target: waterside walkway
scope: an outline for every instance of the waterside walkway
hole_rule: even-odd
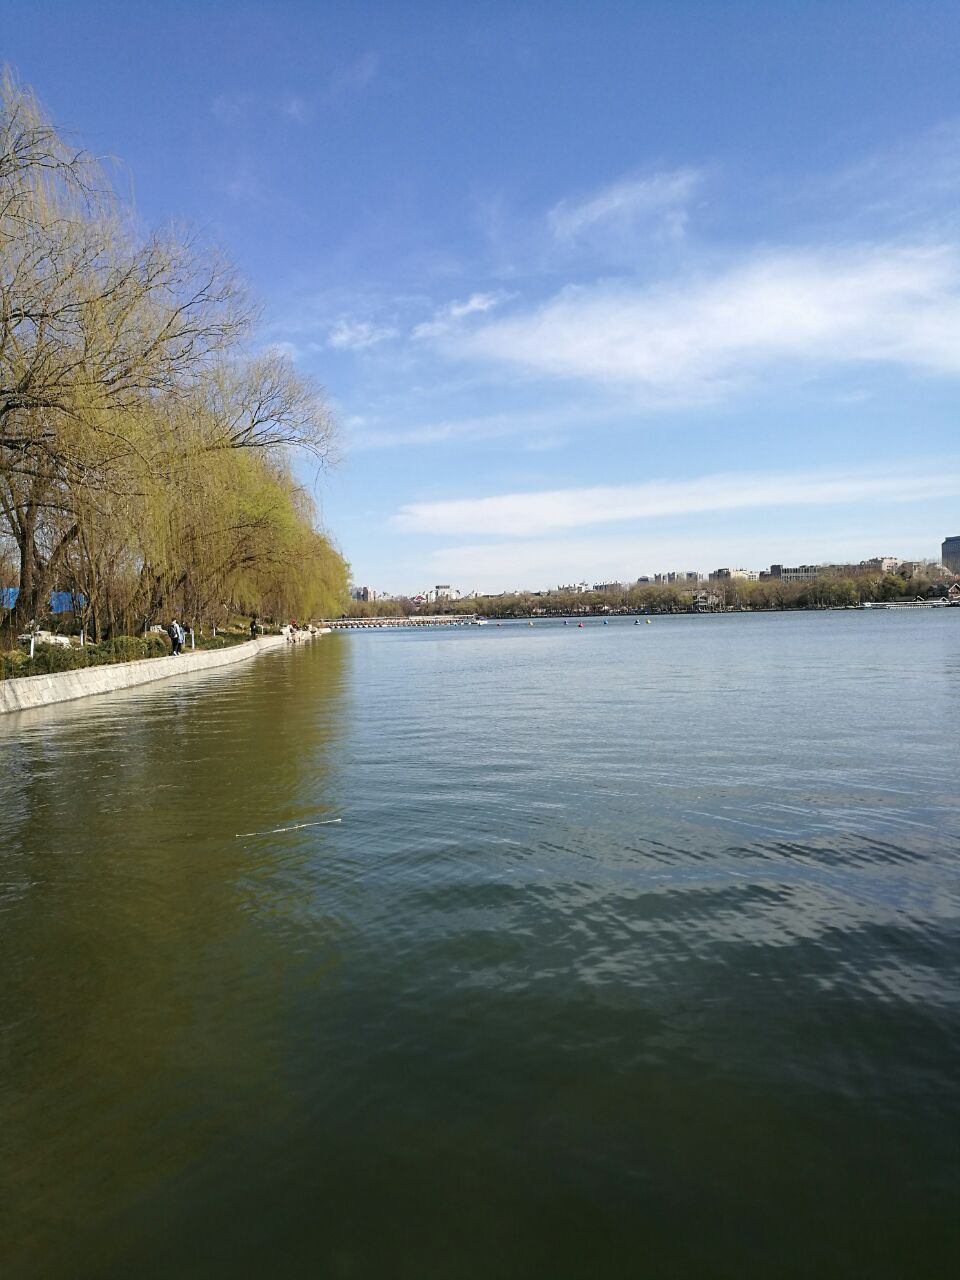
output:
[[[249,659],[264,651],[286,646],[293,640],[303,642],[324,633],[324,629],[317,632],[302,631],[289,635],[268,635],[218,650],[186,651],[179,655],[92,667],[51,674],[20,677],[0,681],[0,714],[25,710],[150,683],[174,676],[203,673]]]

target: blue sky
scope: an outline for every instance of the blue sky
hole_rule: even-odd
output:
[[[960,6],[943,3],[643,3],[175,3],[0,3],[0,50],[61,123],[119,166],[148,223],[183,222],[223,245],[264,304],[258,343],[279,345],[325,386],[343,424],[342,464],[317,489],[323,515],[363,585],[410,592],[444,581],[465,591],[623,578],[670,569],[937,554],[942,536],[960,531]]]

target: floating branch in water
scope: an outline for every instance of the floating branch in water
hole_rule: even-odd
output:
[[[275,828],[264,831],[244,833],[237,833],[235,838],[244,838],[289,832],[311,827],[340,824],[343,819],[338,817],[333,819],[315,821],[295,824],[290,826]]]

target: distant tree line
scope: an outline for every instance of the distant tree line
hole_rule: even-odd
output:
[[[194,622],[217,621],[232,612],[303,617],[337,614],[345,601],[349,567],[317,524],[311,500],[293,472],[291,458],[298,452],[323,469],[332,459],[336,424],[319,390],[297,375],[286,357],[249,349],[256,311],[227,263],[192,236],[143,231],[130,207],[118,199],[102,166],[53,127],[32,93],[6,71],[0,81],[0,560],[1,586],[20,588],[7,622],[14,630],[44,615],[51,589],[73,592],[82,622],[96,637],[133,631],[174,612]]]
[[[349,602],[347,617],[394,616],[428,613],[451,615],[476,613],[493,618],[516,618],[649,612],[658,614],[698,611],[761,611],[838,608],[876,602],[944,596],[950,580],[888,573],[837,574],[828,571],[808,581],[788,582],[778,578],[755,581],[729,579],[691,584],[627,584],[602,591],[574,592],[560,589],[541,593],[521,592],[438,601],[419,606],[404,597],[375,603]]]

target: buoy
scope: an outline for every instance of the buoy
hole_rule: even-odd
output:
[[[651,625],[651,621],[650,619],[646,619],[646,625]]]
[[[639,619],[635,619],[635,621],[634,625],[638,625],[640,624],[640,620]]]
[[[603,623],[603,625],[608,625],[608,620],[604,620]]]
[[[528,622],[528,626],[532,628],[534,624],[532,620]]]
[[[579,624],[578,622],[578,627],[582,629],[584,625],[581,621]]]

